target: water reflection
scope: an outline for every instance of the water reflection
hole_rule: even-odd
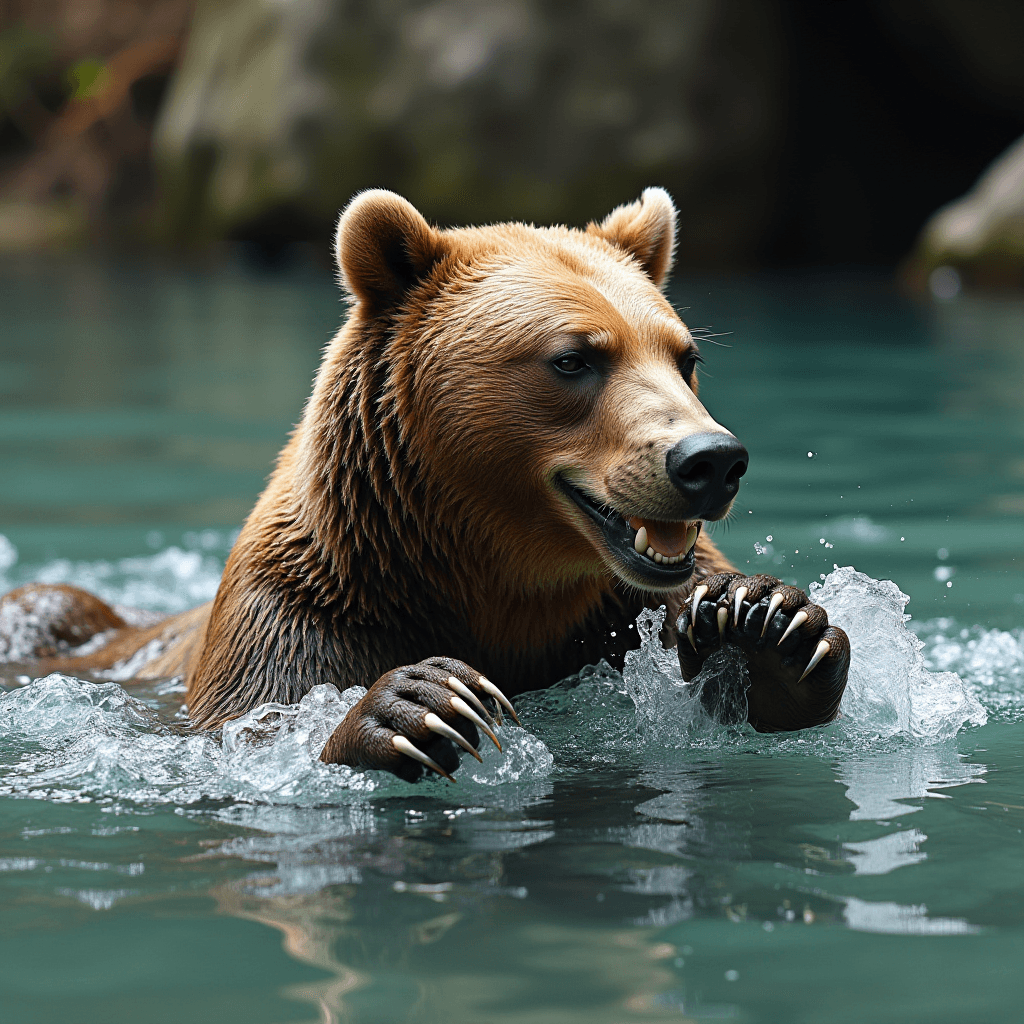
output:
[[[964,761],[954,743],[944,742],[933,744],[904,744],[890,750],[861,754],[851,754],[839,763],[837,780],[846,787],[846,797],[856,806],[850,813],[850,820],[888,820],[921,810],[919,806],[908,805],[897,801],[943,796],[933,791],[984,781],[981,777],[986,771],[985,764]]]
[[[847,899],[843,915],[852,930],[893,935],[919,935],[944,936],[977,934],[980,929],[959,918],[928,918],[926,906],[905,906],[890,902],[869,903],[852,897]]]
[[[879,838],[862,842],[847,842],[842,847],[849,855],[849,859],[854,865],[854,873],[858,875],[884,875],[901,867],[913,865],[927,859],[927,853],[921,851],[919,846],[929,838],[918,829],[910,829],[885,835]]]
[[[280,932],[288,955],[325,972],[325,980],[290,990],[294,997],[314,1004],[321,1021],[467,1020],[520,1021],[525,999],[572,1019],[585,1012],[590,1020],[614,1024],[625,1007],[645,1008],[645,1020],[677,1020],[683,995],[676,993],[675,946],[657,941],[658,931],[690,915],[685,895],[688,868],[627,849],[607,835],[606,814],[636,800],[635,783],[622,779],[627,789],[609,806],[601,785],[585,788],[558,782],[532,789],[528,802],[516,786],[491,797],[490,806],[460,807],[425,798],[386,799],[356,808],[279,810],[272,833],[261,832],[270,822],[255,808],[216,812],[220,821],[236,826],[257,825],[210,850],[203,859],[240,858],[265,866],[240,881],[221,886],[215,894],[222,913],[264,923]]]

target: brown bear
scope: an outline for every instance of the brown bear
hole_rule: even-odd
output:
[[[351,303],[346,322],[328,346],[302,418],[232,550],[214,602],[146,629],[130,627],[92,596],[68,588],[29,652],[48,670],[81,671],[128,665],[137,678],[185,674],[191,720],[212,729],[266,701],[296,702],[315,684],[370,687],[327,743],[321,759],[416,779],[427,768],[448,776],[456,769],[461,747],[472,752],[516,694],[551,684],[602,658],[621,666],[637,614],[645,607],[669,606],[665,643],[677,645],[683,677],[691,680],[722,642],[740,646],[748,663],[747,718],[758,731],[791,730],[828,722],[837,714],[849,667],[849,640],[803,592],[766,575],[747,577],[733,569],[701,530],[704,522],[727,517],[748,463],[747,451],[697,400],[699,347],[661,290],[672,264],[676,213],[667,192],[654,188],[584,230],[515,224],[438,231],[400,196],[378,189],[359,194],[340,217],[336,242],[337,264]],[[0,612],[34,607],[54,589],[36,586],[6,595]],[[77,655],[68,645],[103,627],[110,636]]]

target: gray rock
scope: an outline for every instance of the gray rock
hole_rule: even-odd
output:
[[[181,238],[216,238],[235,234],[325,238],[339,208],[359,189],[379,185],[400,191],[441,224],[506,220],[585,222],[656,183],[671,189],[681,209],[680,261],[709,267],[747,259],[768,224],[776,175],[776,150],[782,135],[782,51],[776,4],[749,0],[424,0],[200,0],[190,40],[158,125],[156,151],[168,199],[168,230]]]
[[[920,276],[928,275],[942,267],[953,268],[979,283],[1024,283],[1024,137],[994,162],[966,195],[942,208],[932,216],[924,228],[915,258]]]

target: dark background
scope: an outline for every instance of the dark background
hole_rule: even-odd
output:
[[[313,0],[276,5],[237,0],[0,0],[0,251],[18,252],[86,245],[209,250],[225,240],[243,243],[259,261],[286,261],[298,242],[325,258],[335,213],[357,189],[380,185],[402,191],[439,223],[513,219],[583,223],[656,183],[669,187],[681,208],[680,266],[688,270],[854,265],[895,268],[906,259],[930,214],[968,190],[986,166],[1024,132],[1024,4],[987,0],[895,0],[857,3],[790,0],[673,0],[665,2],[444,2]]]

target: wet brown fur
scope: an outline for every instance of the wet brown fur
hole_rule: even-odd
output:
[[[382,191],[358,196],[339,222],[338,261],[352,304],[347,321],[327,349],[304,415],[232,550],[215,601],[147,629],[122,627],[102,649],[85,657],[43,658],[41,670],[107,669],[155,640],[160,653],[137,677],[186,675],[190,713],[195,724],[212,728],[266,701],[294,702],[317,683],[368,686],[387,670],[438,654],[458,658],[484,673],[510,695],[550,684],[603,656],[618,664],[630,643],[630,626],[643,605],[678,604],[697,579],[730,567],[704,535],[700,536],[696,577],[678,593],[646,593],[613,574],[594,529],[552,483],[556,471],[626,515],[680,521],[688,512],[663,472],[666,448],[687,433],[721,430],[698,402],[696,376],[680,372],[696,349],[689,333],[660,291],[671,263],[675,213],[666,194],[652,190],[584,231],[511,224],[437,232],[405,201]],[[608,368],[606,385],[587,392],[565,388],[549,365],[562,347],[582,345]]]

